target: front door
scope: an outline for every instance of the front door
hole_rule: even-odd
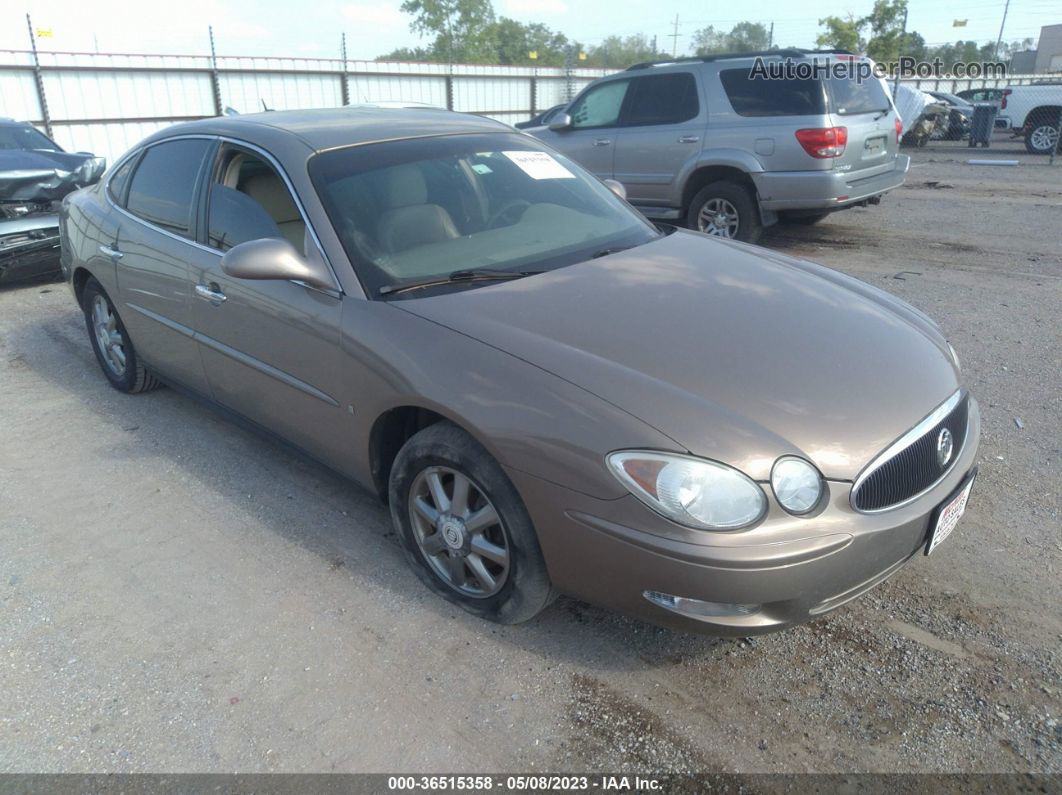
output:
[[[545,130],[536,132],[536,136],[572,159],[602,180],[613,177],[613,160],[615,152],[616,136],[619,130],[620,113],[631,79],[625,78],[602,82],[591,87],[573,102],[569,110],[572,121],[570,128],[562,130]]]
[[[221,256],[231,247],[245,241],[265,237],[284,237],[304,256],[323,257],[307,232],[306,221],[286,182],[266,156],[229,144],[221,145],[205,194],[207,235],[201,240],[212,252],[192,268],[192,317],[209,385],[214,399],[330,464],[338,464],[348,452],[340,432],[343,413],[348,410],[340,393],[339,355],[341,294],[282,280],[249,280],[232,277],[222,271]]]

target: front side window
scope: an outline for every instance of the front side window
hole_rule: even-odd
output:
[[[574,102],[569,113],[572,119],[572,128],[588,128],[612,126],[618,123],[621,108],[631,80],[614,80],[599,85],[589,90]]]
[[[623,120],[624,126],[659,125],[680,123],[695,118],[699,112],[696,81],[692,73],[684,72],[641,77],[632,81]]]
[[[191,238],[197,179],[205,155],[211,143],[205,139],[179,139],[150,146],[141,158],[131,179],[126,207],[133,214],[172,233]]]
[[[246,241],[270,237],[287,239],[300,253],[304,253],[306,225],[293,197],[280,175],[257,154],[234,147],[225,147],[220,154],[216,177],[211,184],[208,197],[208,245],[224,251]]]
[[[470,270],[540,271],[566,266],[608,250],[639,245],[659,236],[654,227],[616,197],[607,187],[563,156],[547,151],[527,136],[495,134],[446,136],[366,145],[317,154],[309,163],[310,176],[351,262],[372,296],[382,289]],[[445,286],[461,290],[470,284]],[[420,296],[423,290],[401,295]]]

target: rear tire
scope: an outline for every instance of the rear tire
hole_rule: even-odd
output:
[[[745,185],[726,180],[710,183],[695,195],[688,208],[686,222],[688,228],[714,236],[754,243],[759,239],[763,229],[753,194]]]
[[[1032,121],[1024,138],[1024,142],[1027,150],[1030,154],[1048,155],[1055,151],[1059,142],[1059,126],[1062,114],[1054,114],[1054,118],[1050,118],[1052,114],[1040,112]]]
[[[100,283],[94,278],[90,277],[84,286],[81,301],[89,338],[99,366],[113,388],[125,393],[138,393],[156,388],[160,385],[157,379],[149,373],[137,355],[131,339],[116,309]]]
[[[440,422],[425,428],[410,438],[398,453],[389,477],[389,500],[392,519],[411,567],[429,589],[474,615],[498,623],[513,624],[530,620],[558,596],[550,581],[532,521],[516,489],[488,452],[466,432],[449,422]]]

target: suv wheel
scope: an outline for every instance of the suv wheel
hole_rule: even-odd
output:
[[[100,368],[112,386],[121,392],[136,393],[156,388],[160,384],[146,369],[140,360],[118,313],[100,283],[91,277],[85,285],[82,295],[82,305],[89,337]]]
[[[1025,137],[1025,145],[1028,151],[1033,154],[1050,154],[1055,151],[1059,141],[1059,118],[1052,120],[1045,114],[1040,114],[1031,124]]]
[[[512,624],[530,620],[557,596],[550,581],[531,519],[515,487],[485,449],[463,430],[445,421],[421,430],[407,441],[395,460],[389,480],[389,500],[392,519],[412,568],[430,590],[476,615],[499,623]]]
[[[687,215],[687,227],[710,235],[747,242],[756,242],[762,231],[755,202],[749,190],[743,185],[729,181],[717,181],[706,186],[697,193],[690,204]]]

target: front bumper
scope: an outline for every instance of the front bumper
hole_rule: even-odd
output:
[[[515,470],[507,470],[531,513],[554,586],[568,595],[658,624],[682,630],[725,636],[749,636],[788,628],[835,609],[888,578],[923,549],[934,509],[953,493],[975,464],[981,423],[976,402],[971,398],[967,440],[954,466],[941,482],[908,505],[875,514],[858,514],[849,503],[851,482],[829,481],[825,506],[809,517],[791,517],[776,504],[765,485],[771,505],[766,519],[750,530],[727,533],[699,533],[678,528],[631,496],[601,501]],[[647,590],[713,603],[761,605],[752,615],[696,617],[651,603],[643,596]]]
[[[902,185],[909,169],[910,159],[908,155],[898,154],[893,169],[868,177],[860,177],[858,172],[819,171],[769,172],[752,175],[759,197],[760,207],[765,210],[776,211],[812,209],[841,209],[868,201]]]
[[[60,271],[59,259],[60,243],[57,214],[30,214],[19,218],[0,220],[0,281],[11,281]]]

